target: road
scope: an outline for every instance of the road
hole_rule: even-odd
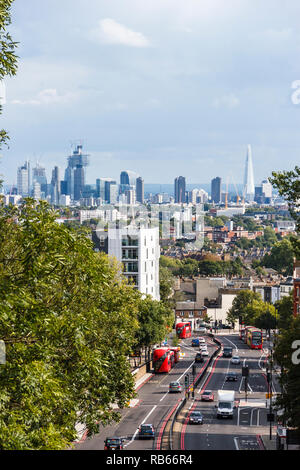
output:
[[[201,382],[200,387],[194,391],[195,399],[187,402],[193,409],[200,410],[204,416],[204,425],[187,425],[187,418],[190,410],[186,410],[178,446],[173,448],[180,450],[218,450],[261,449],[261,444],[256,435],[268,432],[268,425],[266,416],[265,397],[267,386],[263,365],[266,358],[267,350],[259,351],[251,350],[241,342],[236,334],[228,334],[217,337],[223,344],[232,346],[235,353],[241,357],[242,365],[232,365],[230,359],[218,356],[209,375]],[[184,386],[184,377],[186,373],[191,374],[195,355],[199,348],[191,348],[191,338],[182,340],[181,345],[184,356],[168,374],[156,374],[139,389],[135,407],[120,410],[122,417],[120,423],[101,428],[98,434],[80,443],[76,444],[75,448],[81,450],[102,450],[104,446],[104,438],[114,436],[121,436],[125,438],[124,445],[125,450],[155,450],[159,449],[162,430],[167,418],[178,402],[183,397],[183,393],[169,393],[168,388],[171,381],[180,380]],[[218,389],[236,390],[237,406],[233,420],[216,420],[216,414],[215,403],[200,402],[200,392],[205,389],[211,390],[216,394]],[[138,427],[144,423],[152,423],[156,432],[155,440],[138,440]],[[243,364],[249,366],[250,372],[247,394],[247,402],[245,401],[244,380],[241,374],[241,368]],[[236,370],[239,374],[238,382],[225,382],[226,372]],[[209,354],[216,350],[216,345],[206,336]],[[204,364],[199,363],[197,367],[197,374],[203,368]]]
[[[239,355],[241,359],[241,365],[234,365],[229,358],[224,358],[220,355],[216,360],[213,370],[196,393],[196,400],[192,403],[190,410],[198,410],[203,413],[204,425],[188,425],[188,412],[185,417],[180,440],[180,450],[244,450],[248,449],[259,450],[263,448],[259,436],[261,434],[269,434],[269,425],[267,418],[266,398],[267,386],[265,371],[263,367],[268,352],[267,348],[261,351],[253,350],[239,340],[238,335],[227,335],[218,338],[224,345],[233,347],[233,354]],[[216,398],[217,390],[235,390],[237,409],[235,409],[233,420],[217,420],[216,415],[216,402],[204,402],[200,401],[201,391],[212,390]],[[250,372],[246,396],[244,378],[241,373],[242,365],[248,365]],[[235,370],[238,374],[238,382],[226,382],[226,373]],[[279,393],[279,385],[274,383],[273,388]]]

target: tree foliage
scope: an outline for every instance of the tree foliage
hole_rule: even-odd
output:
[[[11,22],[11,16],[10,11],[13,0],[0,0],[0,82],[7,76],[15,76],[17,69],[17,57],[15,53],[17,45],[13,40],[7,29]],[[8,141],[9,137],[7,133],[4,129],[0,129],[0,150],[2,145]],[[0,104],[0,116],[2,113],[2,108]]]
[[[134,394],[134,384],[127,358],[135,342],[135,333],[138,329],[137,314],[141,295],[121,279],[119,265],[113,262],[105,255],[94,253],[91,243],[84,234],[55,223],[56,215],[45,202],[35,203],[32,199],[19,208],[0,206],[0,337],[6,343],[6,364],[1,366],[0,411],[0,449],[63,449],[75,438],[75,423],[82,422],[92,433],[98,430],[97,422],[107,423],[120,418],[111,405],[115,403],[123,407]]]

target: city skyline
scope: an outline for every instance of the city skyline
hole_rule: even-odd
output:
[[[191,2],[189,8],[177,0],[162,2],[155,0],[149,5],[133,0],[129,0],[126,10],[121,1],[90,0],[88,9],[82,0],[72,1],[44,0],[42,6],[37,0],[17,1],[13,3],[11,33],[18,46],[19,66],[17,77],[5,79],[5,102],[3,106],[2,124],[11,136],[9,149],[3,148],[0,170],[5,182],[12,184],[15,178],[15,168],[27,160],[38,160],[50,171],[61,163],[70,150],[70,140],[81,138],[95,161],[87,170],[87,182],[93,175],[117,177],[121,168],[130,168],[143,176],[146,182],[156,182],[157,174],[164,175],[163,183],[172,183],[183,171],[189,181],[210,181],[215,175],[215,167],[225,182],[230,167],[236,182],[241,182],[244,165],[245,146],[250,142],[252,146],[256,183],[271,175],[272,170],[292,169],[298,162],[300,142],[299,132],[300,116],[292,85],[299,77],[298,50],[298,29],[299,3],[292,0],[283,9],[280,1],[230,1]]]

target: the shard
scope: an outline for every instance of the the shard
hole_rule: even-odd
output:
[[[247,154],[245,167],[244,182],[243,193],[245,200],[249,201],[253,201],[255,193],[254,180],[253,168],[252,155],[251,147],[249,144],[247,147]]]

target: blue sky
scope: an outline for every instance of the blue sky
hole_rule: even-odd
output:
[[[91,164],[87,171],[87,181],[92,184],[99,177],[119,178],[120,170],[129,169],[142,175],[146,183],[172,183],[176,176],[185,175],[188,183],[207,183],[216,176],[242,183],[247,144],[252,144],[255,183],[270,175],[272,170],[292,169],[300,160],[300,103],[293,99],[292,83],[300,79],[300,59],[299,1],[258,0],[126,0],[15,0],[10,30],[15,40],[20,42],[18,76],[5,81],[6,99],[0,125],[9,131],[11,138],[9,151],[3,148],[0,169],[7,183],[16,182],[16,169],[25,159],[38,160],[50,171],[55,164],[64,169],[73,143],[81,139],[86,150],[91,156]]]

